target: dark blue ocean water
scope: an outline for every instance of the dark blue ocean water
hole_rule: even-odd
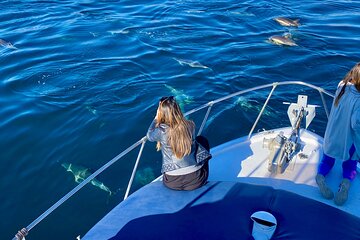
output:
[[[175,95],[186,111],[212,100],[246,88],[277,81],[296,80],[318,85],[333,93],[338,82],[359,59],[360,33],[360,1],[264,1],[196,1],[192,0],[146,1],[65,1],[31,1],[1,0],[0,5],[0,91],[0,214],[0,239],[9,239],[22,227],[26,226],[76,185],[75,178],[60,165],[66,162],[81,165],[94,171],[145,135],[148,126],[154,116],[159,96]],[[113,196],[91,185],[87,186],[32,230],[28,239],[73,239],[83,234],[122,199],[137,155],[136,150],[101,174],[98,179],[117,193]],[[228,101],[221,107],[215,107],[204,133],[213,145],[247,134],[268,92],[264,91]],[[259,127],[269,128],[289,125],[282,101],[296,101],[296,98],[286,99],[287,93],[294,92],[295,88],[281,88],[264,113],[268,120],[262,120]],[[133,190],[145,184],[160,174],[160,157],[152,143],[147,143]],[[298,47],[285,47],[271,44],[266,40],[273,35],[282,35],[290,32]],[[301,27],[289,28],[278,25],[272,18],[281,16],[300,19]],[[317,120],[309,127],[320,134],[325,122],[324,111],[320,107]],[[317,91],[308,91],[310,103],[321,104]],[[203,112],[192,117],[200,125]]]

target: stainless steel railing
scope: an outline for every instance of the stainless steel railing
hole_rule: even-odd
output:
[[[216,104],[237,96],[242,95],[246,93],[271,87],[271,90],[250,131],[247,138],[250,138],[267,105],[274,91],[278,86],[285,85],[300,85],[308,87],[316,90],[319,92],[323,105],[325,112],[327,117],[329,117],[329,112],[327,108],[325,99],[324,94],[330,97],[334,98],[333,94],[321,88],[311,84],[299,81],[286,81],[284,82],[276,82],[255,87],[239,91],[218,99],[209,102],[187,112],[183,115],[187,116],[205,108],[207,108],[207,110],[197,135],[201,134],[204,128],[210,114],[212,107]],[[77,192],[88,183],[113,164],[133,150],[137,147],[141,145],[130,179],[125,193],[124,200],[128,197],[137,169],[139,163],[141,158],[144,146],[146,142],[146,135],[126,149],[108,162],[92,174],[68,193],[42,214],[26,227],[26,230],[29,231],[33,228],[63,203],[67,200]],[[17,240],[17,236],[12,239]]]

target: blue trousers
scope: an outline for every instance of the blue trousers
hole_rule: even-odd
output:
[[[356,146],[352,145],[349,151],[350,157],[350,159],[345,161],[342,163],[343,173],[343,178],[348,178],[346,179],[352,180],[356,177],[357,160],[351,160],[351,158],[355,151],[355,147]],[[318,168],[318,173],[323,175],[326,176],[330,171],[333,167],[335,162],[335,159],[329,156],[324,153],[321,161]]]

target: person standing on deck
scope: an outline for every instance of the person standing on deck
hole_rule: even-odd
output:
[[[147,139],[150,141],[157,141],[157,150],[161,150],[162,154],[162,164],[163,182],[165,186],[175,190],[192,190],[200,187],[207,183],[209,173],[208,158],[198,164],[196,156],[197,143],[201,144],[208,152],[210,148],[206,138],[202,136],[196,137],[196,143],[195,140],[195,125],[193,121],[188,120],[184,117],[178,104],[173,96],[169,97],[164,97],[160,99],[156,116],[149,128],[147,134]]]
[[[360,151],[360,61],[350,70],[339,84],[336,92],[336,96],[334,100],[325,133],[323,148],[324,153],[321,161],[318,167],[318,173],[316,176],[316,181],[322,196],[327,199],[334,199],[335,204],[339,205],[343,205],[347,199],[351,181],[355,178],[356,174],[357,160],[359,160]],[[336,159],[343,160],[342,166],[343,170],[343,179],[339,186],[338,192],[334,195],[332,191],[326,184],[325,177],[330,171],[334,165]]]

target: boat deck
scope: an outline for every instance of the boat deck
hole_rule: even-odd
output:
[[[210,166],[210,173],[209,180],[216,181],[231,181],[265,185],[289,191],[324,203],[355,215],[360,218],[360,186],[360,177],[357,177],[351,184],[348,201],[342,206],[335,205],[333,200],[329,200],[322,198],[315,181],[318,164],[323,154],[322,145],[323,139],[317,135],[309,131],[302,129],[300,132],[300,137],[303,147],[294,158],[283,174],[273,174],[268,171],[268,162],[269,150],[263,148],[263,138],[273,138],[282,130],[285,136],[289,136],[291,132],[291,128],[283,128],[265,132],[259,133],[253,136],[248,141],[246,137],[239,138],[216,147],[212,149],[213,157]],[[342,179],[342,161],[336,161],[334,167],[325,179],[335,194]]]
[[[201,188],[193,191],[174,191],[163,186],[162,182],[157,180],[133,193],[129,198],[118,205],[91,229],[82,239],[168,239],[251,239],[251,232],[252,222],[249,217],[256,211],[270,211],[278,219],[278,227],[272,239],[360,239],[360,228],[353,227],[360,224],[360,208],[359,179],[355,179],[350,190],[349,198],[345,205],[340,207],[335,205],[333,201],[322,198],[315,183],[316,170],[322,154],[322,138],[317,135],[306,130],[301,130],[300,137],[303,147],[283,173],[274,174],[268,171],[268,160],[269,150],[263,148],[263,138],[273,138],[282,130],[285,136],[290,136],[291,128],[284,128],[256,134],[249,140],[245,137],[237,139],[218,146],[211,149],[213,157],[210,161],[210,170],[209,183]],[[335,192],[342,178],[341,160],[337,162],[327,179],[330,186]]]
[[[121,203],[116,207],[81,239],[87,240],[92,239],[100,240],[105,239],[119,240],[130,239],[236,239],[251,239],[252,221],[250,217],[252,213],[263,210],[271,212],[277,218],[278,226],[272,239],[307,240],[344,239],[351,240],[360,239],[360,229],[355,227],[360,223],[360,219],[328,205],[282,190],[276,190],[271,187],[244,183],[226,182],[211,182],[199,189],[192,191],[174,191],[166,188],[160,181],[149,184],[133,194],[125,201]],[[333,225],[336,220],[336,227],[328,227]],[[342,219],[340,222],[335,219]]]

